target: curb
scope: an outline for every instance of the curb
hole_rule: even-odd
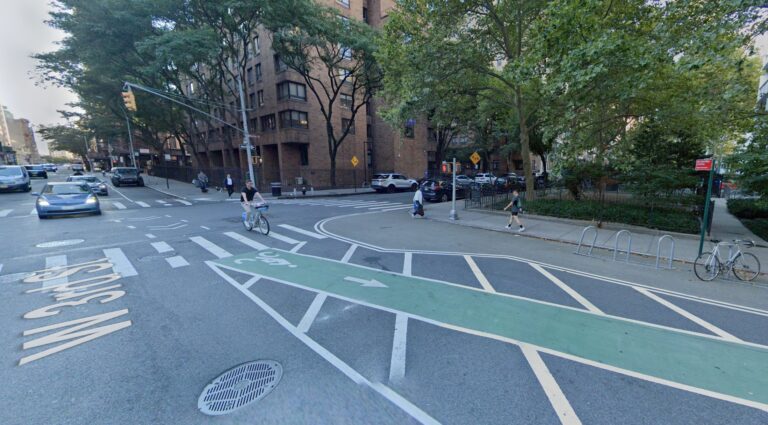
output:
[[[169,196],[177,198],[184,200],[188,200],[186,197],[162,190],[157,188],[150,185],[145,185],[144,187],[151,189]]]
[[[340,197],[355,196],[373,194],[378,193],[374,191],[368,192],[346,193],[325,194],[315,195],[299,195],[295,196],[283,195],[277,197],[276,199],[302,199],[323,198]]]

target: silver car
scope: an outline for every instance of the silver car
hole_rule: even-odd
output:
[[[81,175],[79,176],[69,176],[66,181],[69,182],[81,182],[86,184],[90,188],[93,193],[103,196],[108,196],[108,188],[105,182],[92,175]]]
[[[25,167],[14,165],[0,165],[0,191],[20,191],[27,192],[31,191],[31,180],[28,172]]]

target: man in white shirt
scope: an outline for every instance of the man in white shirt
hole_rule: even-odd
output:
[[[413,200],[413,208],[412,217],[416,217],[417,214],[423,217],[424,216],[423,201],[423,195],[421,189],[422,188],[418,188],[415,193]]]

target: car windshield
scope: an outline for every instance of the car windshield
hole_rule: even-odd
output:
[[[387,174],[377,174],[373,176],[373,179],[387,179],[389,175]]]
[[[16,167],[0,167],[0,176],[9,177],[18,177],[23,175],[23,174],[20,168]]]
[[[64,195],[69,194],[75,194],[90,193],[90,190],[85,186],[81,184],[59,184],[55,185],[48,185],[44,188],[43,193],[44,194]]]
[[[123,174],[133,175],[137,174],[137,170],[135,169],[117,169],[116,173]]]

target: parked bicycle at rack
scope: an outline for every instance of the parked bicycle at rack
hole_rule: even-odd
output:
[[[714,279],[720,274],[726,275],[731,271],[739,280],[746,281],[750,281],[756,278],[760,272],[760,264],[758,258],[751,253],[742,251],[741,246],[750,247],[755,247],[754,241],[736,240],[732,242],[723,242],[716,240],[711,241],[716,244],[712,252],[705,252],[700,255],[694,263],[694,273],[701,280],[706,281],[710,281]],[[721,247],[728,247],[728,256],[724,260],[720,251]]]

